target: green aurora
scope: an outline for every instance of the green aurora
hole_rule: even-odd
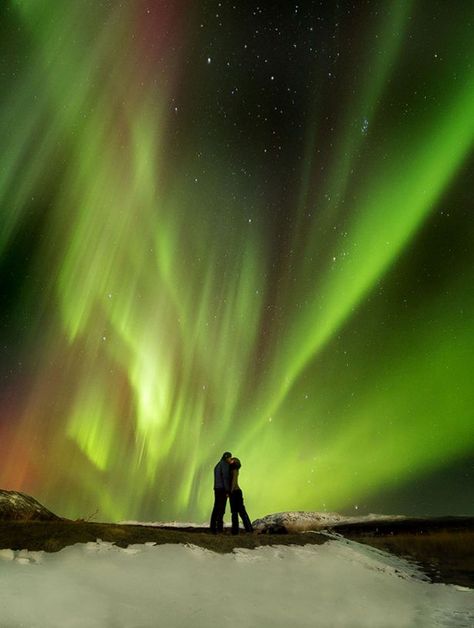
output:
[[[118,2],[11,0],[0,10],[2,29],[0,200],[0,255],[4,296],[0,436],[0,486],[31,493],[64,516],[83,517],[98,509],[102,519],[206,519],[212,503],[212,466],[227,448],[243,459],[242,484],[251,517],[282,510],[394,510],[398,503],[387,497],[473,456],[474,440],[472,369],[474,300],[473,219],[469,187],[474,131],[473,13],[464,3],[380,2],[378,11],[350,10],[341,3],[318,14],[313,2],[300,3],[300,17],[292,18],[293,7],[252,18],[249,6],[216,10],[206,3]],[[425,505],[421,493],[413,512],[448,512],[441,500]],[[458,487],[458,514],[474,514],[463,487]],[[264,43],[255,42],[253,20],[259,19]]]

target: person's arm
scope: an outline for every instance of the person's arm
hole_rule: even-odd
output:
[[[219,465],[219,473],[221,480],[223,486],[226,487],[225,476],[225,474],[222,462],[220,462]]]
[[[232,488],[231,483],[232,485],[232,480],[231,476],[232,472],[230,465],[226,462],[223,464],[225,464],[227,468],[224,467],[223,471],[223,475],[224,485],[227,492],[229,495],[231,492]]]

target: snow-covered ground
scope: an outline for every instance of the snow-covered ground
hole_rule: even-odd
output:
[[[124,550],[104,542],[74,545],[54,554],[39,552],[0,550],[0,628],[155,628],[160,627],[207,628],[218,625],[231,625],[243,628],[286,627],[356,628],[474,626],[474,590],[450,585],[429,583],[414,565],[375,549],[342,539],[333,539],[322,545],[260,547],[254,550],[239,549],[230,554],[217,554],[195,546],[173,545],[135,545]]]

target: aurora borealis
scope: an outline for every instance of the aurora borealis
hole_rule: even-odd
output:
[[[100,519],[206,519],[212,505],[212,467],[227,448],[242,459],[241,482],[251,518],[282,510],[397,511],[419,514],[473,514],[473,409],[474,269],[472,179],[474,132],[474,10],[468,3],[428,1],[251,3],[144,0],[5,0],[0,7],[0,254],[1,274],[0,487],[27,492],[64,516],[84,517],[98,509]]]

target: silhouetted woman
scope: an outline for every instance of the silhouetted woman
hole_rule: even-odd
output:
[[[245,508],[243,498],[243,494],[238,484],[239,469],[241,468],[241,461],[237,458],[232,458],[230,462],[231,472],[231,485],[230,502],[232,517],[232,534],[236,536],[239,532],[239,514],[247,532],[252,532],[253,528],[250,520]]]

